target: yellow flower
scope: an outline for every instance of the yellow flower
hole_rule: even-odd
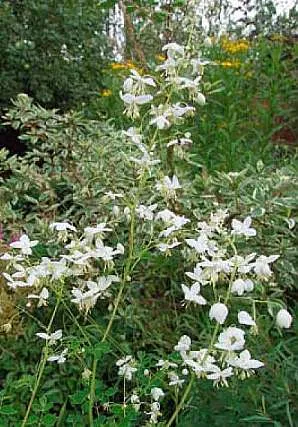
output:
[[[106,97],[108,97],[112,95],[112,91],[109,89],[105,89],[101,92],[101,96]]]
[[[115,70],[120,70],[128,68],[123,64],[121,63],[112,63],[111,66],[112,69]]]
[[[226,68],[239,68],[241,65],[240,61],[222,61],[217,63],[220,65],[221,65]]]
[[[228,52],[226,53],[234,54],[243,52],[247,51],[249,47],[249,43],[248,41],[243,39],[237,40],[230,40],[226,38],[223,38],[221,41],[221,45],[224,51]]]
[[[166,57],[165,56],[161,54],[157,54],[156,56],[155,54],[155,58],[159,61],[165,61]]]

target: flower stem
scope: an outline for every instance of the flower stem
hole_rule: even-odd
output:
[[[128,280],[129,273],[131,266],[133,258],[134,246],[134,236],[135,218],[135,214],[133,209],[130,224],[129,236],[129,240],[128,257],[125,266],[123,274],[123,279],[116,298],[113,311],[103,336],[101,340],[101,344],[105,342],[109,334],[115,319],[117,312],[121,299],[126,283]],[[92,374],[90,383],[89,404],[89,426],[92,427],[94,426],[93,413],[93,409],[95,398],[95,389],[97,365],[98,361],[95,356],[93,360],[92,370]]]
[[[170,427],[175,421],[185,402],[191,390],[195,377],[193,374],[192,377],[189,382],[179,403],[175,411],[170,419],[166,425],[166,427]]]
[[[34,386],[29,403],[27,409],[25,416],[22,422],[21,427],[25,427],[27,423],[29,415],[30,415],[31,409],[36,396],[40,383],[45,367],[48,356],[48,342],[46,342],[39,364],[37,377]],[[59,305],[61,300],[61,296],[60,295],[57,299],[52,315],[47,328],[45,332],[50,333],[51,328],[57,311]]]

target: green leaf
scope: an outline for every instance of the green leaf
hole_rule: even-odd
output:
[[[8,415],[14,415],[18,413],[18,412],[13,405],[5,405],[0,408],[0,414],[6,415],[10,416]]]

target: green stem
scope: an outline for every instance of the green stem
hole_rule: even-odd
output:
[[[121,299],[126,283],[128,280],[129,273],[132,262],[134,249],[134,237],[135,217],[134,208],[133,210],[130,223],[129,240],[128,258],[124,270],[123,275],[123,279],[116,298],[114,308],[106,329],[102,338],[101,343],[105,342],[109,334],[115,319],[117,312]],[[89,402],[89,426],[92,427],[94,426],[93,413],[93,409],[95,398],[95,389],[97,365],[98,360],[94,357],[92,368],[92,373],[90,385]]]
[[[33,390],[31,396],[27,409],[25,416],[21,425],[21,427],[25,427],[27,423],[31,410],[34,401],[39,387],[42,376],[44,371],[48,356],[48,342],[46,342],[40,361],[38,369],[38,373]],[[61,296],[57,298],[56,304],[54,309],[46,331],[49,335],[56,313],[59,305],[60,304]]]
[[[195,377],[193,374],[192,377],[188,385],[185,390],[181,399],[175,411],[170,419],[166,425],[166,427],[170,427],[175,421],[185,402],[191,390]]]

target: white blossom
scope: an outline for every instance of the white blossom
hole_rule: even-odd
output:
[[[59,364],[65,363],[66,359],[65,355],[67,354],[68,350],[66,347],[60,354],[54,355],[51,356],[47,358],[47,361],[53,362],[57,362]]]
[[[137,215],[138,213],[139,218],[147,220],[152,221],[154,217],[154,212],[156,209],[158,205],[156,204],[154,204],[152,205],[147,206],[143,205],[139,205],[136,209]]]
[[[233,281],[231,288],[231,293],[236,294],[239,296],[241,296],[246,292],[250,292],[254,289],[254,285],[252,281],[249,279],[235,279],[237,280]]]
[[[264,363],[260,361],[253,359],[251,359],[251,355],[249,351],[245,350],[240,353],[238,357],[234,356],[233,358],[229,358],[227,361],[228,364],[236,368],[246,370],[252,370],[257,369],[265,365],[264,364]]]
[[[64,232],[68,230],[76,232],[76,228],[72,225],[67,222],[54,222],[49,225],[49,227],[51,230],[55,230],[59,232]]]
[[[118,373],[118,375],[123,377],[127,380],[131,382],[133,374],[138,370],[134,367],[135,363],[135,362],[131,355],[127,355],[124,359],[121,359],[116,362],[116,366],[119,368]]]
[[[252,220],[250,216],[246,217],[243,222],[239,221],[240,220],[234,219],[232,221],[232,226],[233,230],[232,230],[231,234],[239,235],[243,235],[247,237],[257,236],[255,235],[257,234],[255,229],[251,227]]]
[[[43,287],[41,291],[38,295],[34,294],[30,294],[26,297],[29,299],[38,299],[38,302],[37,307],[47,306],[47,300],[49,296],[49,293],[47,288]]]
[[[152,398],[154,401],[158,401],[163,397],[164,397],[165,394],[161,388],[157,387],[153,387],[151,390],[151,394]]]
[[[196,282],[190,287],[190,288],[183,284],[181,286],[184,293],[184,298],[186,301],[193,302],[199,305],[206,305],[207,303],[206,299],[201,295],[200,294],[200,283]]]
[[[242,350],[245,344],[245,340],[244,338],[245,332],[242,330],[238,328],[234,327],[229,327],[220,334],[218,338],[218,342],[215,345],[216,348],[227,351],[233,351]]]
[[[18,241],[13,241],[15,242],[10,243],[10,247],[18,249],[20,249],[22,254],[27,255],[31,255],[32,253],[32,249],[30,249],[38,244],[38,240],[30,241],[29,237],[25,234],[23,234],[19,239]]]
[[[261,255],[255,260],[254,267],[254,272],[259,276],[266,279],[272,275],[272,272],[269,265],[279,258],[279,255],[273,255],[266,257],[268,256]]]
[[[281,328],[290,328],[291,324],[293,319],[290,313],[285,309],[281,309],[277,314],[276,319],[276,324]]]
[[[190,350],[191,344],[191,339],[189,336],[185,335],[184,335],[182,336],[181,336],[178,343],[174,348],[175,351],[180,352],[185,352],[189,350]]]
[[[248,326],[254,326],[256,325],[255,321],[254,321],[249,313],[245,311],[240,311],[238,314],[238,320],[239,324],[247,325]]]
[[[54,343],[62,338],[62,330],[60,329],[50,334],[46,333],[36,333],[35,335],[47,341],[49,345],[53,345]]]
[[[216,366],[216,368],[213,373],[207,375],[207,378],[214,381],[213,382],[214,385],[219,385],[217,384],[221,383],[226,386],[228,386],[227,379],[228,378],[234,375],[233,370],[231,367],[221,370],[220,368]]]
[[[225,321],[228,315],[228,309],[226,305],[222,303],[216,303],[212,305],[209,312],[209,317],[211,320],[215,319],[219,324],[223,324]]]

